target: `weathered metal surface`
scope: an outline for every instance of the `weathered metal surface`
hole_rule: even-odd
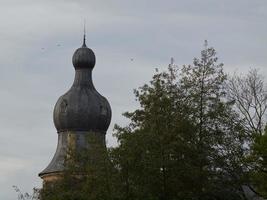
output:
[[[72,58],[72,60],[73,64],[76,69],[81,68],[93,68],[95,64],[95,55],[93,51],[89,48],[86,47],[85,42],[82,47],[77,49],[74,54]]]
[[[52,160],[45,170],[44,170],[38,175],[43,178],[54,173],[55,174],[64,171],[64,160],[67,155],[67,150],[73,145],[75,145],[75,149],[78,150],[88,146],[87,136],[92,134],[98,137],[103,141],[103,145],[105,145],[105,135],[111,120],[111,109],[107,99],[98,93],[93,84],[92,79],[92,73],[95,63],[95,55],[91,49],[87,48],[84,40],[83,46],[75,51],[72,59],[75,70],[75,78],[71,89],[59,98],[55,106],[53,115],[54,123],[58,133],[58,143],[56,152]]]
[[[75,79],[73,84],[71,88],[67,93],[60,97],[55,106],[54,111],[54,122],[55,126],[59,132],[68,130],[79,131],[97,131],[105,133],[110,123],[111,117],[111,109],[109,104],[105,97],[101,96],[96,90],[93,85],[91,77],[91,69],[76,69]]]

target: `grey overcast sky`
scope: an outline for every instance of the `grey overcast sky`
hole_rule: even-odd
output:
[[[217,50],[220,61],[224,63],[226,72],[246,73],[249,68],[258,68],[264,76],[267,76],[267,0],[112,0],[19,0],[0,0],[0,106],[1,110],[0,119],[0,200],[11,200],[18,199],[11,185],[17,185],[21,190],[30,192],[32,188],[41,186],[41,181],[37,174],[47,166],[55,152],[57,141],[57,134],[53,124],[52,116],[53,108],[59,96],[66,92],[73,82],[74,70],[70,60],[75,49],[81,46],[83,30],[83,22],[86,18],[87,36],[87,45],[95,51],[97,62],[93,75],[94,83],[99,92],[108,98],[113,110],[112,122],[107,134],[108,145],[115,145],[115,140],[111,136],[114,123],[124,124],[128,123],[120,114],[125,111],[132,110],[138,105],[134,100],[133,89],[149,81],[156,67],[163,70],[170,63],[170,58],[174,57],[177,65],[190,64],[193,58],[199,56],[205,39]]]

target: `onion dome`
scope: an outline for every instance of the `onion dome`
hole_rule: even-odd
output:
[[[82,47],[77,49],[74,54],[72,60],[75,70],[75,77],[74,82],[70,90],[59,98],[55,106],[53,115],[54,121],[55,126],[58,132],[71,131],[90,131],[97,132],[106,133],[110,123],[111,119],[111,109],[109,104],[106,98],[99,94],[95,88],[92,81],[92,70],[95,64],[95,56],[93,51],[86,46],[84,36],[84,41]]]
[[[95,55],[93,51],[89,48],[86,46],[85,41],[85,36],[84,39],[82,47],[77,49],[73,55],[72,60],[73,66],[74,64],[75,69],[84,68],[89,68],[93,69],[95,65]]]

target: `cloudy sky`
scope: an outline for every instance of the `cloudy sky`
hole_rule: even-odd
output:
[[[205,39],[217,50],[220,61],[224,63],[226,72],[246,73],[249,68],[257,68],[267,77],[267,0],[133,0],[23,0],[0,0],[0,105],[1,109],[0,120],[0,200],[16,200],[16,194],[11,185],[17,185],[21,190],[30,192],[32,188],[41,186],[41,181],[37,174],[45,168],[51,160],[56,148],[57,140],[57,134],[53,124],[52,115],[54,105],[60,95],[67,91],[73,82],[74,70],[70,60],[75,49],[81,46],[83,30],[83,22],[86,18],[87,36],[87,45],[95,51],[97,62],[93,75],[94,83],[99,92],[109,99],[113,112],[112,122],[107,134],[108,145],[117,144],[111,134],[115,122],[122,125],[128,123],[120,114],[125,111],[132,110],[138,105],[134,100],[133,89],[138,87],[150,80],[155,68],[165,69],[173,56],[177,65],[190,64],[193,58],[199,56]]]

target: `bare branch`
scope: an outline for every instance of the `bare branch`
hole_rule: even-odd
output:
[[[267,91],[264,84],[263,78],[259,74],[257,70],[253,69],[254,70],[250,70],[248,74],[244,76],[235,75],[230,78],[228,82],[228,94],[230,99],[235,102],[236,109],[243,118],[248,132],[251,136],[262,135],[263,128],[266,121],[265,115],[267,108]]]

